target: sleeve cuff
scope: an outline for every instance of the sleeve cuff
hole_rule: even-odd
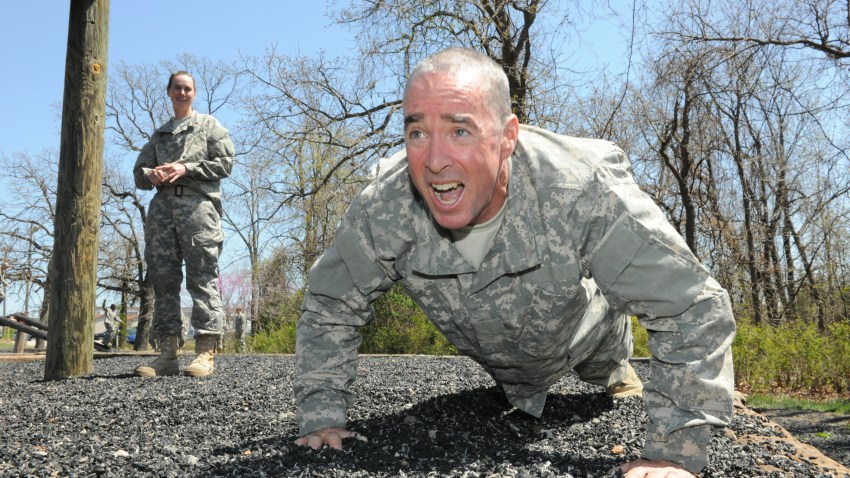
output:
[[[140,167],[140,174],[135,174],[136,184],[137,188],[144,190],[153,190],[153,185],[148,178],[148,176],[153,169],[146,167]]]
[[[712,434],[712,425],[699,425],[678,430],[667,435],[665,441],[653,440],[648,437],[642,452],[642,457],[651,460],[663,460],[676,463],[693,473],[699,473],[708,463],[708,447]]]
[[[347,405],[344,397],[340,395],[329,392],[320,392],[312,395],[306,398],[298,407],[298,414],[299,436],[303,436],[316,430],[332,427],[345,428],[347,421]]]

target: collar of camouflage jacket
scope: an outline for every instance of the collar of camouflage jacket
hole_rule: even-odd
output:
[[[157,132],[164,133],[169,133],[175,135],[187,130],[188,129],[198,123],[198,119],[199,113],[193,108],[189,116],[185,118],[185,121],[175,121],[173,117],[160,128]]]

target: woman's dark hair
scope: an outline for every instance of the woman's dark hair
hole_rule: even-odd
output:
[[[193,83],[193,88],[195,82],[194,78],[190,72],[184,70],[180,70],[173,73],[169,76],[169,78],[167,86],[167,91],[170,90],[173,80],[176,76],[183,75],[187,76],[191,78]]]

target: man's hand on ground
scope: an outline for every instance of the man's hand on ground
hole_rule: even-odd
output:
[[[678,465],[674,463],[665,461],[658,461],[643,459],[639,459],[621,465],[618,469],[625,473],[625,478],[696,478],[696,476]]]
[[[318,449],[325,445],[338,450],[342,450],[342,440],[346,438],[352,438],[365,439],[360,434],[341,428],[326,428],[317,430],[295,440],[295,444],[301,446],[309,446],[313,449]]]

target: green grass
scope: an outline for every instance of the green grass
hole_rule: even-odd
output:
[[[651,355],[648,348],[648,331],[642,326],[641,326],[636,317],[632,316],[631,318],[632,330],[634,341],[633,357],[650,357]]]
[[[781,395],[771,395],[755,394],[747,397],[747,405],[752,408],[807,410],[845,414],[850,414],[850,400],[835,399],[823,400],[802,399]]]

